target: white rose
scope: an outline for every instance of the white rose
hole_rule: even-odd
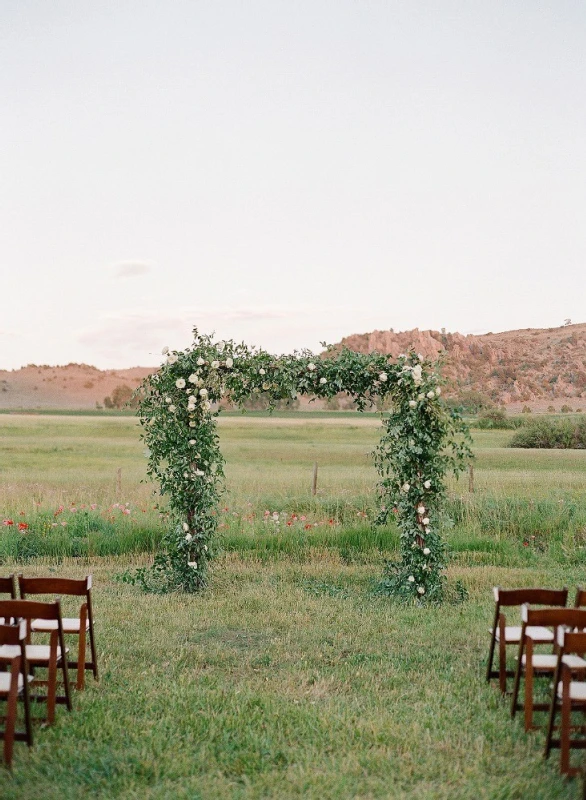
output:
[[[308,365],[308,369],[311,371],[313,371],[316,369],[316,365],[314,363],[310,362]]]
[[[168,410],[173,413],[176,409],[176,406],[173,404],[172,404],[168,406]]]
[[[189,531],[189,527],[188,523],[184,522],[182,526],[184,531]]]
[[[260,368],[259,370],[259,374],[261,375],[265,375],[265,371],[264,368]]]
[[[220,365],[220,362],[216,360],[215,360],[211,362],[211,367],[214,369],[218,369]]]
[[[196,470],[195,471],[195,475],[199,477],[205,476],[204,475],[204,471],[198,469]]]
[[[419,400],[423,400],[425,397],[426,396],[422,393],[419,393],[417,399]]]
[[[420,595],[422,595],[425,593],[425,589],[423,586],[419,586],[417,590]]]
[[[441,392],[441,388],[439,387],[435,389],[436,396],[440,396]]]
[[[408,578],[408,582],[412,583],[415,582],[415,579],[413,575],[410,575]]]
[[[217,349],[220,354],[222,354],[225,348],[225,343],[223,342],[219,342],[217,346]]]
[[[388,378],[387,373],[383,372],[381,372],[378,377],[379,381],[384,382],[386,382]]]
[[[227,358],[225,363],[227,368],[232,368],[233,366],[233,359],[231,358]]]
[[[205,388],[201,388],[199,391],[199,396],[203,398],[207,397],[208,393],[207,389]]]
[[[169,404],[173,401],[172,400],[171,397],[167,396],[166,398],[165,396],[165,402]]]
[[[424,526],[428,526],[430,521],[429,518],[425,517],[422,521],[422,523]]]
[[[175,384],[177,386],[176,387],[180,389],[185,388],[186,385],[186,381],[182,378],[178,378]]]
[[[188,561],[188,566],[192,567],[193,569],[197,569],[197,562],[195,561]]]
[[[188,377],[188,381],[193,384],[197,383],[198,379],[198,375],[194,373],[193,373]]]
[[[409,403],[409,407],[414,408],[417,406],[417,402],[414,400],[410,400]]]
[[[209,401],[205,401],[202,405],[203,405],[204,410],[209,411],[211,408],[211,404]]]
[[[168,355],[169,351],[169,347],[168,346],[164,346],[166,347],[163,347],[161,352],[163,356],[164,355]]]
[[[205,364],[205,360],[201,357],[199,357],[196,362],[196,363],[198,366],[202,366]]]
[[[401,490],[405,493],[407,493],[410,489],[410,484],[406,482],[406,484],[405,482],[401,488]]]
[[[327,383],[327,379],[325,377],[321,377],[319,381],[319,382],[321,385],[325,385]]]
[[[167,356],[166,363],[170,365],[174,364],[178,361],[178,356],[171,354]]]
[[[196,422],[194,421],[190,421],[189,423],[189,427],[194,428],[196,427]]]
[[[425,547],[423,550],[423,554],[427,556],[428,555],[429,555],[431,551],[430,550],[428,547]]]
[[[426,480],[423,485],[425,489],[430,489],[431,487],[431,480]]]
[[[435,394],[433,390],[432,390],[427,393],[427,398],[432,399],[435,397]]]
[[[194,439],[190,439],[189,441],[189,445],[193,446],[196,445],[196,440]]]
[[[189,542],[191,541],[193,537],[191,533],[187,533],[185,537],[185,539],[188,543]]]
[[[417,507],[417,512],[419,515],[423,515],[424,514],[426,509],[425,508],[423,505],[421,505]]]

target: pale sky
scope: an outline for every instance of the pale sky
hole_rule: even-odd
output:
[[[157,365],[163,345],[181,349],[191,344],[191,327],[284,353],[376,329],[431,329],[476,333],[586,321],[586,4],[581,0],[265,0],[2,0],[0,21],[0,369],[78,361],[104,368]]]

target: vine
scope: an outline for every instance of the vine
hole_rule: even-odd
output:
[[[160,494],[167,497],[171,525],[152,567],[142,569],[131,579],[151,591],[199,591],[207,585],[210,561],[215,554],[216,511],[224,480],[224,464],[216,427],[219,402],[226,399],[239,406],[252,396],[262,393],[273,407],[280,400],[295,399],[298,394],[329,398],[343,391],[352,397],[360,411],[378,399],[390,399],[392,412],[383,417],[383,435],[373,457],[380,476],[381,509],[377,520],[384,523],[394,511],[401,538],[401,562],[388,568],[384,583],[387,590],[404,598],[441,601],[444,589],[445,548],[440,532],[440,515],[447,473],[459,474],[470,455],[468,432],[460,416],[442,404],[440,380],[430,363],[413,352],[392,361],[387,355],[329,348],[322,358],[306,350],[278,357],[230,340],[217,342],[194,329],[194,343],[183,352],[163,350],[165,359],[159,371],[147,377],[140,388],[138,413],[147,447],[149,477],[159,483]]]

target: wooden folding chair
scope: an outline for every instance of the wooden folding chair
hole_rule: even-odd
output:
[[[14,741],[26,741],[30,748],[33,743],[32,729],[30,713],[29,686],[30,677],[28,671],[26,656],[26,623],[22,621],[16,625],[0,624],[0,663],[4,670],[9,667],[11,671],[0,671],[0,700],[5,700],[7,705],[6,714],[2,719],[5,728],[0,732],[0,738],[4,739],[3,754],[3,759],[6,766],[11,767]],[[23,699],[24,711],[24,731],[16,731],[17,713],[17,701],[19,697]],[[3,647],[10,648],[8,652],[2,653]]]
[[[68,667],[77,670],[76,688],[81,691],[85,686],[85,670],[91,670],[95,680],[98,680],[97,652],[95,642],[91,592],[93,576],[89,575],[82,579],[50,578],[41,577],[27,578],[19,575],[18,580],[21,596],[24,600],[31,595],[58,595],[62,597],[66,595],[85,598],[80,608],[78,617],[72,618],[67,617],[62,619],[64,633],[78,636],[78,651],[77,660],[68,660]],[[55,628],[55,623],[47,620],[33,620],[31,627],[32,631],[39,632],[50,632]],[[89,640],[91,660],[86,661],[87,639],[89,635]]]
[[[488,683],[491,679],[498,676],[500,692],[505,695],[507,688],[507,677],[515,674],[513,670],[506,670],[506,647],[510,645],[518,645],[520,640],[521,626],[510,626],[506,624],[506,618],[502,609],[510,607],[520,607],[525,603],[544,606],[565,606],[567,602],[568,589],[554,590],[537,588],[519,589],[503,589],[499,587],[494,587],[495,609],[493,626],[490,630],[491,636],[486,677]],[[529,631],[535,643],[553,643],[553,634],[548,628],[537,630]],[[498,670],[493,670],[494,652],[498,643],[499,657]]]
[[[12,573],[9,577],[0,577],[0,595],[7,595],[11,599],[16,599],[17,595],[15,585],[15,577]],[[4,622],[3,618],[0,618],[0,625]]]
[[[47,686],[47,695],[31,694],[31,701],[48,703],[46,721],[50,724],[54,723],[56,702],[67,704],[68,711],[72,711],[71,695],[68,674],[67,651],[65,646],[59,599],[49,603],[26,600],[0,600],[0,616],[6,618],[23,619],[27,622],[26,658],[29,668],[33,673],[40,668],[47,669],[47,680],[35,678],[31,683],[31,687]],[[31,624],[36,618],[55,622],[50,632],[49,644],[32,644],[31,639]],[[17,654],[15,649],[7,644],[0,648],[0,655],[13,655]],[[59,668],[61,670],[64,695],[57,695],[57,677]]]
[[[586,607],[586,590],[582,587],[577,587],[577,591],[574,604],[575,608]]]
[[[586,712],[586,667],[574,668],[568,662],[568,656],[573,655],[581,658],[586,656],[586,632],[582,631],[578,632],[561,629],[558,632],[558,662],[555,673],[544,757],[548,757],[552,748],[560,748],[560,772],[567,775],[574,775],[585,770],[570,766],[570,752],[571,748],[586,749],[586,727],[583,716]],[[572,725],[572,714],[576,711],[582,713],[582,725]],[[559,728],[556,728],[555,720],[561,702],[561,719]],[[571,733],[579,733],[582,738],[572,738]],[[559,738],[554,738],[555,729],[559,730]]]
[[[526,603],[522,607],[522,623],[517,664],[511,703],[511,715],[514,719],[517,710],[524,709],[525,731],[533,729],[533,711],[548,711],[551,703],[533,703],[534,678],[538,676],[553,676],[558,665],[557,644],[557,634],[562,626],[573,629],[586,630],[586,609],[570,608],[532,608]],[[531,631],[545,627],[550,630],[554,638],[554,652],[550,654],[535,651],[536,642]],[[567,654],[564,658],[564,663],[573,668],[586,668],[586,661],[575,655]],[[525,677],[524,700],[523,704],[518,702],[521,678]]]

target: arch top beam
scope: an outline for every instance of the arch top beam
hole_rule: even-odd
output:
[[[351,396],[361,411],[379,399],[391,401],[391,412],[381,418],[383,432],[373,457],[380,476],[381,507],[378,520],[383,523],[393,511],[401,532],[401,559],[384,578],[391,592],[411,599],[440,599],[443,591],[444,546],[439,529],[439,512],[444,493],[447,472],[458,473],[470,457],[468,432],[460,416],[441,403],[441,379],[432,364],[413,351],[394,360],[389,355],[330,348],[319,356],[305,350],[279,356],[232,341],[219,341],[194,329],[193,343],[183,351],[162,351],[165,358],[159,371],[147,377],[140,388],[138,413],[148,454],[148,476],[159,482],[161,495],[165,495],[173,524],[151,571],[140,571],[140,583],[150,589],[196,591],[205,587],[217,523],[216,509],[223,484],[223,463],[215,422],[222,399],[240,406],[252,396],[263,393],[270,405],[305,394],[326,399],[344,391]]]

